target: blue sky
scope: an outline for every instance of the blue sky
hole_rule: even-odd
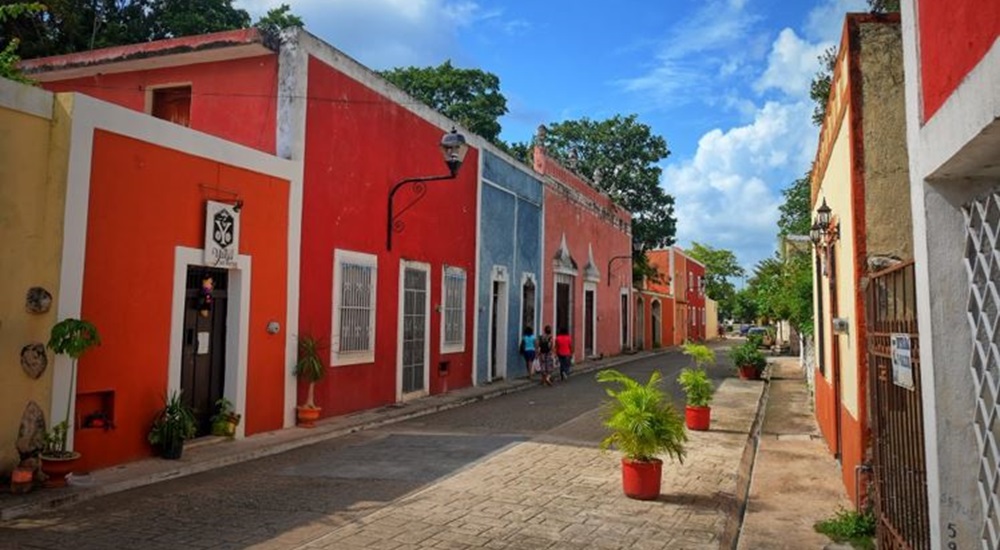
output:
[[[539,124],[586,117],[598,119],[634,113],[668,142],[672,154],[662,162],[664,189],[675,197],[679,246],[688,247],[693,241],[733,251],[746,269],[774,253],[781,190],[807,171],[815,155],[818,130],[810,121],[813,106],[808,97],[809,82],[819,68],[817,55],[838,41],[845,12],[866,10],[866,0],[632,0],[589,2],[562,0],[238,0],[234,3],[257,16],[280,3],[288,3],[312,33],[373,69],[436,65],[450,58],[456,66],[482,69],[499,75],[510,113],[501,120],[505,141],[528,141]]]

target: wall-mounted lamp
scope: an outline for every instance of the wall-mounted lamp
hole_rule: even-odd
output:
[[[611,267],[613,262],[620,259],[627,259],[631,260],[633,255],[618,255],[620,256],[615,256],[609,259],[607,267],[607,274],[608,272],[607,280],[607,284],[610,288],[611,282]]]
[[[827,204],[824,197],[822,204],[817,210],[816,219],[810,230],[810,239],[816,247],[828,247],[840,237],[840,226],[839,221],[832,225],[832,210]]]
[[[392,236],[394,232],[402,232],[406,225],[399,218],[403,213],[417,203],[426,193],[425,182],[454,179],[457,175],[468,149],[464,136],[452,128],[451,132],[447,133],[443,136],[439,146],[444,157],[445,162],[449,169],[449,175],[427,176],[408,178],[401,181],[394,185],[389,194],[387,208],[387,250],[391,250],[392,244]],[[417,183],[415,190],[416,195],[413,200],[398,212],[394,213],[393,204],[395,193],[404,186],[412,183]]]

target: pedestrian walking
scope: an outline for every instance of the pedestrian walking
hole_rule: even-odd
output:
[[[523,331],[523,335],[521,339],[520,348],[521,354],[525,361],[527,376],[529,380],[533,380],[533,363],[536,357],[536,339],[531,326],[526,326]]]
[[[565,380],[569,377],[572,359],[572,341],[570,336],[566,327],[560,327],[555,340],[555,350],[559,360],[560,376],[560,380]]]
[[[554,342],[551,325],[546,325],[542,334],[537,337],[538,359],[541,370],[541,384],[552,386],[551,376],[554,369],[554,356],[553,352]]]

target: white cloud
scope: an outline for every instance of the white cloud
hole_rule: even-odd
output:
[[[819,56],[833,43],[823,42],[814,44],[801,39],[793,30],[786,28],[780,32],[773,44],[769,55],[767,68],[753,86],[760,93],[773,87],[793,96],[801,96],[808,93],[812,78],[820,69]]]
[[[807,38],[819,42],[838,42],[842,31],[845,14],[851,12],[865,12],[869,10],[866,0],[823,0],[808,14],[804,29]]]
[[[703,135],[693,158],[665,167],[662,184],[665,190],[676,198],[677,242],[684,247],[695,241],[734,251],[745,268],[774,253],[778,206],[783,202],[780,191],[803,173],[815,153],[816,130],[809,122],[811,104],[807,101],[792,103],[769,102],[758,109],[752,123],[725,131],[715,129]]]

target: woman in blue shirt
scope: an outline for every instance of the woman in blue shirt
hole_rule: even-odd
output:
[[[532,368],[532,364],[536,356],[536,337],[533,332],[533,328],[529,326],[524,328],[523,335],[520,346],[520,350],[525,362],[528,379],[531,380],[533,375]]]

